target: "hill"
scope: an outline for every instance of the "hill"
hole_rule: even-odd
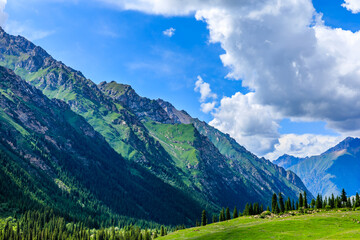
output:
[[[345,212],[331,211],[318,213],[284,217],[263,219],[251,217],[242,217],[225,222],[210,224],[206,226],[193,228],[178,231],[158,239],[212,239],[216,240],[247,239],[360,239],[360,221],[359,212],[349,211]]]
[[[354,195],[358,192],[360,192],[360,179],[358,174],[360,171],[360,139],[348,137],[337,145],[323,153],[321,155],[309,157],[303,159],[299,159],[291,164],[287,165],[282,161],[285,159],[279,159],[275,161],[281,166],[285,166],[290,170],[294,172],[299,176],[310,191],[315,195],[319,193],[324,196],[330,196],[331,194],[338,195],[344,187],[347,191],[348,195]]]

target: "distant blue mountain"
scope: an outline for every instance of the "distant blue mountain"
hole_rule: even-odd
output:
[[[304,158],[298,158],[288,155],[284,155],[275,160],[274,163],[296,173],[302,180],[306,186],[314,195],[321,194],[324,196],[328,196],[332,194],[339,194],[344,187],[348,194],[349,195],[353,195],[360,191],[360,139],[349,137],[320,155]]]

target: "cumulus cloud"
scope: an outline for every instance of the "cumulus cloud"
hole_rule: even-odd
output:
[[[194,90],[197,92],[201,92],[199,93],[201,94],[200,101],[203,102],[209,98],[216,99],[217,97],[217,95],[211,91],[210,86],[210,84],[203,81],[203,80],[199,75],[197,78],[198,80],[196,81]]]
[[[237,93],[231,97],[225,97],[220,101],[220,106],[214,114],[214,119],[209,123],[211,125],[235,138],[238,143],[244,146],[251,151],[262,155],[274,150],[274,146],[278,141],[279,136],[278,132],[279,124],[278,122],[279,118],[275,113],[271,107],[262,105],[255,102],[255,93],[249,93],[245,95]]]
[[[3,27],[4,27],[4,25],[6,21],[8,16],[6,12],[5,11],[5,7],[7,3],[7,0],[0,0],[0,26]]]
[[[175,29],[171,27],[172,28],[167,29],[163,31],[163,34],[168,37],[172,37],[175,33],[176,29]]]
[[[341,5],[345,8],[349,11],[350,11],[355,14],[359,13],[360,11],[360,1],[358,0],[345,0],[345,2]]]
[[[153,14],[172,15],[185,15],[194,14],[197,20],[206,22],[210,35],[210,43],[219,43],[226,52],[220,57],[224,65],[230,69],[228,78],[242,81],[243,86],[250,88],[253,92],[250,96],[239,93],[230,98],[224,98],[218,110],[214,116],[213,125],[229,133],[241,143],[256,153],[260,154],[270,150],[270,145],[276,142],[277,124],[279,118],[286,117],[309,121],[314,120],[327,122],[329,127],[340,133],[355,134],[360,128],[360,57],[360,32],[354,32],[331,28],[324,25],[321,15],[315,10],[311,0],[290,0],[286,1],[272,0],[246,1],[222,0],[101,0],[121,8],[141,11]],[[343,6],[354,12],[358,11],[358,1],[352,0],[346,0]],[[255,125],[259,126],[256,131],[250,131]],[[265,114],[261,114],[262,110],[267,109]],[[268,127],[260,127],[261,123]],[[259,140],[258,146],[254,138]]]
[[[302,158],[304,157],[317,155],[324,152],[330,148],[334,146],[344,139],[344,137],[330,136],[319,135],[307,134],[300,135],[292,134],[284,134],[279,139],[279,143],[275,145],[275,151],[269,153],[264,157],[274,161],[276,159],[284,154],[287,154]]]
[[[216,103],[214,100],[213,102],[203,103],[201,105],[201,111],[205,113],[209,113],[210,112],[215,108]]]

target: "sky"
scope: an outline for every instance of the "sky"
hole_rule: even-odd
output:
[[[360,137],[360,0],[264,0],[252,1],[230,0],[37,0],[0,0],[0,24],[10,34],[24,36],[43,48],[56,59],[81,72],[96,83],[111,81],[129,84],[142,96],[154,99],[160,98],[170,102],[178,109],[184,109],[190,114],[229,134],[242,145],[259,156],[273,160],[285,153],[300,157],[320,154],[348,136]]]

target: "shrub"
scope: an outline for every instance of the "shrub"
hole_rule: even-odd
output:
[[[326,211],[327,211],[331,210],[331,206],[330,205],[326,205],[325,207]]]
[[[271,212],[269,211],[265,211],[260,214],[260,218],[265,218],[266,216],[270,216],[271,214]]]

